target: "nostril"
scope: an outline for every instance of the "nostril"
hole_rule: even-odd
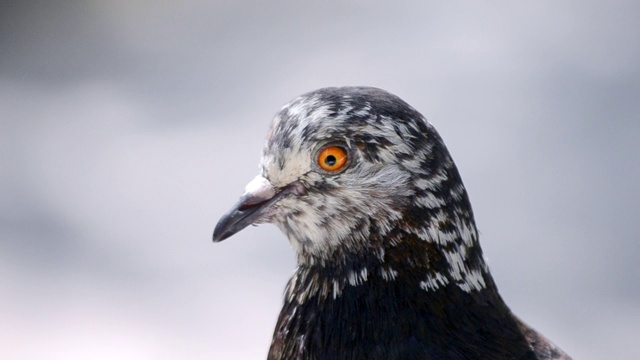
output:
[[[263,204],[271,200],[271,198],[267,199],[259,198],[255,197],[257,198],[249,198],[244,201],[239,207],[238,209],[241,210],[246,210],[251,208],[258,207]]]

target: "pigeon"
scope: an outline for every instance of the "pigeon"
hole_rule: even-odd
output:
[[[469,198],[456,166],[436,129],[416,110],[400,98],[384,90],[371,87],[329,87],[306,93],[287,103],[275,117],[267,136],[260,164],[260,174],[248,184],[238,202],[220,219],[213,233],[213,242],[220,242],[252,224],[273,223],[286,235],[295,252],[297,267],[285,289],[283,307],[277,321],[268,355],[269,360],[284,359],[571,359],[566,353],[513,314],[502,299],[483,256]]]

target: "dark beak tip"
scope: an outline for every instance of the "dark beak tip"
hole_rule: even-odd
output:
[[[212,239],[214,243],[218,243],[228,238],[234,234],[234,232],[230,231],[229,230],[222,221],[218,223],[213,232]]]
[[[214,232],[212,239],[212,240],[214,243],[218,243],[223,241],[227,239],[227,238],[231,236],[231,234],[217,234]]]

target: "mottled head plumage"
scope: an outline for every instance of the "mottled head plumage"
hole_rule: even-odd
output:
[[[380,89],[365,87],[325,88],[302,95],[284,106],[274,119],[266,141],[260,166],[262,175],[277,190],[294,183],[305,188],[304,196],[285,196],[271,206],[268,213],[258,221],[275,223],[288,237],[296,252],[300,264],[323,265],[345,264],[350,258],[376,254],[379,269],[389,264],[395,248],[408,241],[414,241],[422,253],[418,265],[425,268],[423,287],[427,290],[450,284],[456,284],[467,290],[480,289],[486,285],[482,273],[486,270],[477,241],[477,234],[469,201],[455,166],[437,132],[421,114],[398,97]],[[334,174],[321,170],[316,162],[317,152],[329,143],[345,147],[350,161],[344,170]],[[398,270],[384,270],[388,278]]]

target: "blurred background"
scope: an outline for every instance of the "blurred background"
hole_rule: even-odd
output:
[[[640,270],[639,212],[640,192],[640,4],[636,2],[421,2],[311,1],[307,2],[181,1],[13,1],[0,2],[0,345],[4,359],[265,359],[287,280],[296,266],[287,239],[272,225],[253,227],[220,244],[211,243],[211,233],[219,217],[234,203],[248,181],[256,175],[263,140],[272,117],[285,102],[304,92],[328,85],[375,85],[397,94],[423,113],[440,131],[460,169],[472,201],[484,251],[503,296],[516,313],[578,359],[640,359]]]

